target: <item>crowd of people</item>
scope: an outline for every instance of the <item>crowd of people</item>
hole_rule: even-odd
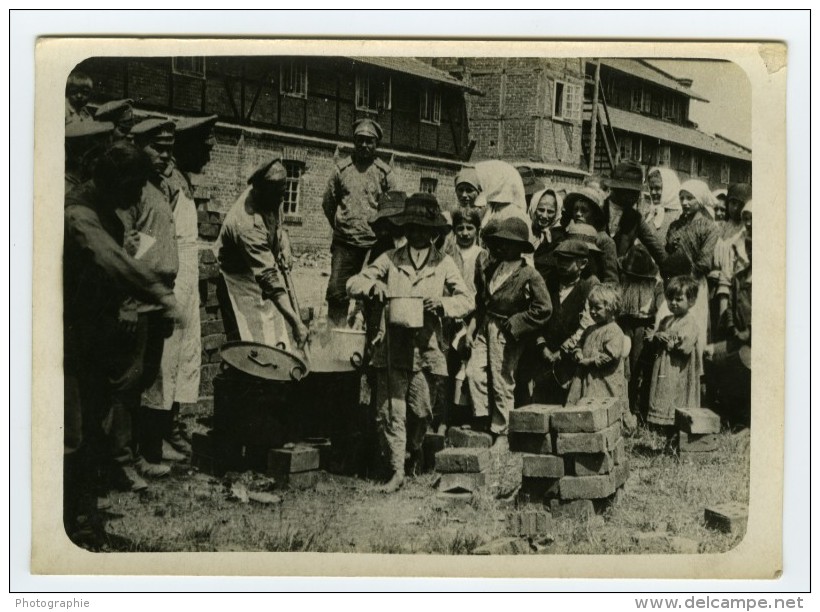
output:
[[[327,326],[365,328],[367,340],[367,368],[375,427],[386,471],[385,491],[396,491],[418,463],[424,434],[462,423],[492,435],[496,451],[504,452],[510,409],[529,403],[572,404],[583,398],[620,397],[629,407],[627,427],[645,423],[666,434],[671,449],[675,408],[711,405],[731,424],[749,424],[751,328],[751,186],[738,184],[715,194],[700,180],[680,181],[672,170],[620,162],[609,177],[592,177],[568,191],[552,185],[527,195],[519,172],[506,162],[490,159],[462,169],[454,179],[456,209],[443,210],[434,194],[401,192],[393,169],[376,155],[382,130],[373,119],[355,122],[352,155],[337,161],[321,204],[332,230],[332,261],[327,293]],[[203,172],[213,147],[216,117],[173,120],[157,116],[138,117],[129,99],[106,103],[92,113],[86,108],[91,80],[73,73],[66,88],[65,313],[65,521],[68,534],[81,540],[112,488],[137,491],[170,472],[168,462],[183,460],[192,452],[179,419],[179,405],[198,401],[200,358],[197,222],[191,175]],[[282,160],[273,156],[251,172],[246,188],[226,215],[216,246],[222,281],[219,292],[227,336],[300,351],[312,332],[301,319],[289,270],[290,253],[281,210],[288,176]]]

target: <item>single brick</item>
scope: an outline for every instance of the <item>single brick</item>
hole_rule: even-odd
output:
[[[508,436],[509,447],[511,452],[519,452],[533,454],[553,454],[553,449],[552,438],[550,434],[526,433],[511,433]]]
[[[616,488],[610,475],[598,475],[594,476],[566,476],[560,480],[560,494],[562,499],[595,499],[604,498],[613,494]]]
[[[745,532],[748,520],[748,506],[737,502],[730,502],[706,508],[704,512],[704,518],[707,526],[727,533],[740,534]]]
[[[717,434],[691,434],[681,430],[678,440],[680,453],[691,453],[712,452],[717,450],[719,445],[719,440]]]
[[[565,475],[564,457],[553,455],[541,455],[529,454],[523,456],[522,477],[547,478],[559,478]]]
[[[482,472],[489,467],[490,461],[490,454],[488,449],[464,448],[447,448],[436,453],[435,458],[435,463],[436,471],[443,473],[468,472]]]
[[[486,484],[486,475],[482,472],[477,473],[447,473],[441,474],[438,486],[438,491],[443,492],[464,492],[475,493]]]
[[[198,223],[198,232],[199,236],[206,239],[210,238],[213,239],[218,237],[220,229],[220,227],[218,224],[206,223]]]
[[[267,474],[276,477],[282,475],[309,471],[318,469],[320,462],[320,454],[318,449],[310,446],[299,445],[292,448],[270,449],[267,456]]]
[[[677,409],[675,415],[675,421],[676,427],[680,430],[690,434],[712,434],[719,433],[721,427],[719,415],[708,409],[704,408],[687,408],[685,409]]]
[[[560,478],[546,478],[522,477],[521,486],[519,492],[518,499],[520,503],[544,504],[553,498],[557,498],[560,493]]]
[[[596,453],[605,452],[614,449],[616,443],[621,436],[621,429],[620,422],[616,422],[600,431],[592,433],[556,433],[555,446],[556,453],[561,455],[573,453]]]
[[[587,499],[567,500],[551,499],[549,503],[550,511],[553,517],[560,518],[572,518],[578,520],[587,520],[595,516],[595,508],[592,500]]]
[[[219,265],[215,263],[207,264],[199,263],[199,279],[209,279],[218,277],[220,272]]]
[[[319,479],[319,471],[313,470],[303,472],[279,474],[273,475],[276,481],[275,486],[278,488],[286,488],[298,490],[314,489]]]
[[[534,536],[547,533],[552,526],[552,517],[546,509],[542,510],[531,510],[514,511],[508,514],[506,518],[507,528],[507,534],[514,536]]]
[[[455,508],[462,507],[469,504],[473,498],[473,492],[437,492],[434,505],[445,508]]]
[[[574,454],[568,456],[572,464],[572,475],[579,476],[585,476],[607,474],[611,472],[615,465],[614,452]]]
[[[320,459],[319,468],[323,470],[328,470],[332,455],[332,444],[330,439],[326,438],[317,437],[315,438],[306,438],[301,444],[317,449],[319,452]]]
[[[591,404],[583,406],[568,406],[551,414],[550,430],[561,433],[572,433],[595,432],[605,429],[608,425],[609,407],[604,404]]]
[[[550,432],[550,415],[555,411],[563,408],[557,405],[534,404],[517,408],[511,411],[509,417],[509,431],[515,433],[539,433],[543,434]]]
[[[488,433],[475,431],[458,427],[451,427],[447,433],[447,439],[450,446],[457,448],[490,448],[492,445],[492,436]]]
[[[606,408],[607,412],[607,425],[611,425],[621,418],[622,415],[627,408],[626,399],[611,398],[585,398],[578,401],[576,406],[580,407],[593,406],[602,406]]]
[[[610,473],[610,477],[612,481],[613,488],[613,492],[624,485],[628,478],[629,474],[629,466],[628,461],[624,461],[616,465],[615,465]]]

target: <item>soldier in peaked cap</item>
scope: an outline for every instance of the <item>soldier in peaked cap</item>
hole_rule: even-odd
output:
[[[166,418],[164,427],[163,460],[183,460],[192,449],[183,435],[179,416],[180,404],[197,403],[199,393],[201,356],[199,297],[198,220],[190,173],[200,173],[209,160],[214,141],[213,129],[217,116],[210,117],[181,119],[176,126],[173,148],[174,158],[168,167],[165,178],[170,190],[173,213],[179,268],[174,287],[174,292],[179,308],[185,312],[186,326],[175,325],[172,334],[166,339],[158,374],[153,384],[143,393],[142,404],[152,409],[163,411]]]
[[[95,161],[111,143],[111,136],[115,126],[111,122],[92,121],[76,121],[66,125],[65,140],[65,188],[66,194],[73,188],[91,178]]]
[[[128,135],[135,122],[133,111],[133,101],[130,99],[121,99],[107,102],[98,108],[94,118],[98,121],[111,121],[115,126],[114,138],[117,140],[125,139]]]
[[[301,347],[307,339],[307,330],[290,300],[284,271],[281,262],[281,205],[284,195],[287,171],[279,158],[273,158],[258,166],[248,180],[250,187],[240,196],[227,214],[217,241],[220,270],[227,290],[219,297],[229,339],[257,342],[273,346],[283,342],[288,349],[292,344]]]
[[[345,288],[347,280],[361,270],[368,251],[375,242],[375,236],[369,224],[379,206],[379,198],[383,193],[397,189],[396,180],[389,165],[376,157],[376,149],[382,137],[382,130],[378,123],[370,119],[360,119],[353,124],[354,154],[337,162],[323,198],[323,210],[333,229],[331,274],[326,295],[328,303],[328,321],[334,326],[345,326],[349,302]]]

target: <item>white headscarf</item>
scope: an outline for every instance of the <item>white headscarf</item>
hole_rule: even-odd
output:
[[[520,175],[516,168],[509,163],[498,160],[491,160],[476,163],[475,168],[480,184],[481,192],[475,202],[476,207],[482,207],[492,203],[513,205],[526,214],[527,210],[524,185]]]
[[[711,191],[706,183],[702,181],[694,179],[689,179],[680,185],[679,193],[685,191],[693,195],[696,200],[707,214],[714,220],[714,203]]]
[[[530,201],[528,213],[532,223],[534,224],[535,212],[542,197],[546,194],[552,195],[556,201],[556,215],[553,221],[544,231],[543,237],[547,242],[551,242],[551,229],[560,226],[563,206],[563,199],[554,188],[548,187],[534,193]],[[535,241],[539,241],[539,237],[534,237]]]
[[[680,211],[681,207],[679,197],[679,192],[681,188],[681,184],[679,178],[674,170],[666,167],[652,167],[646,176],[650,178],[653,173],[659,173],[662,180],[662,186],[661,205],[665,210],[676,211]]]

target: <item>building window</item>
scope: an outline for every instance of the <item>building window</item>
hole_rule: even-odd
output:
[[[580,120],[582,104],[583,91],[580,85],[568,83],[560,81],[555,81],[554,85],[553,106],[553,118],[570,121],[576,121]]]
[[[658,165],[661,166],[667,166],[667,167],[671,165],[671,147],[668,145],[660,145],[658,149]]]
[[[205,79],[205,58],[201,56],[181,57],[172,57],[172,73],[199,78]]]
[[[307,65],[303,62],[293,60],[283,64],[280,69],[280,93],[294,97],[307,98],[308,82],[308,78]]]
[[[419,188],[420,192],[431,194],[435,195],[437,187],[437,178],[423,177],[420,180],[420,186]]]
[[[285,192],[282,204],[282,210],[286,220],[297,220],[301,218],[300,203],[300,181],[304,167],[303,163],[296,161],[284,161],[287,174],[285,186]]]
[[[730,183],[731,176],[730,167],[730,163],[723,161],[725,162],[721,162],[720,174],[721,178],[720,179],[721,183],[727,184]]]
[[[356,77],[355,85],[356,89],[356,109],[372,112],[380,112],[391,109],[391,98],[392,82],[390,76],[382,77],[367,73],[358,73]]]
[[[431,88],[426,88],[421,92],[420,101],[420,120],[427,123],[440,124],[441,120],[441,107],[442,105],[441,94],[438,90]]]
[[[632,91],[631,107],[630,107],[633,112],[641,112],[643,105],[643,90],[640,88],[634,88]]]

